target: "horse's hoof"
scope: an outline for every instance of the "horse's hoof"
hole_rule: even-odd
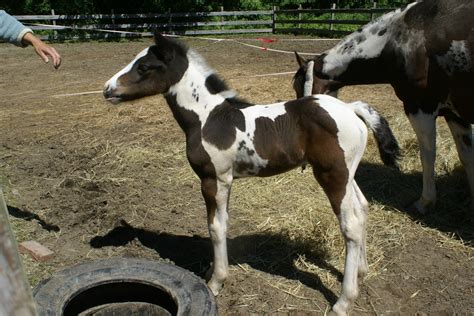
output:
[[[419,199],[408,206],[406,208],[407,211],[411,212],[415,212],[419,214],[424,215],[434,208],[435,203],[426,200],[422,198]]]
[[[220,291],[223,286],[224,285],[220,282],[214,281],[216,280],[211,279],[207,284],[210,289],[214,295],[214,296],[218,296]]]
[[[331,309],[326,315],[327,316],[347,316],[347,313],[338,313],[335,311]]]

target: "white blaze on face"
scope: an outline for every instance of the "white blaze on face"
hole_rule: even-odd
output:
[[[113,90],[117,88],[117,82],[118,78],[124,74],[130,71],[137,60],[146,55],[147,55],[149,48],[147,48],[142,51],[125,67],[108,80],[105,85],[105,89],[109,90]]]
[[[307,66],[308,68],[305,75],[305,79],[303,96],[308,96],[312,95],[313,81],[313,77],[314,61],[309,61]]]

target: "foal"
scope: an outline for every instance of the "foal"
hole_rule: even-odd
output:
[[[386,122],[371,108],[362,102],[346,103],[326,95],[319,95],[268,105],[254,105],[239,99],[234,91],[228,89],[225,83],[208,67],[200,56],[177,41],[155,34],[155,44],[139,53],[131,63],[116,74],[105,84],[104,97],[114,103],[156,94],[164,95],[177,121],[185,134],[187,157],[191,166],[201,180],[201,188],[207,210],[208,225],[214,252],[213,270],[208,285],[216,296],[228,275],[228,263],[226,241],[229,193],[234,178],[275,175],[308,163],[312,165],[314,175],[324,190],[339,221],[346,246],[346,256],[341,296],[332,309],[336,315],[345,315],[358,294],[358,276],[367,273],[365,238],[368,203],[353,177],[365,149],[367,138],[367,128],[358,115],[373,129],[386,162],[394,165],[398,148]]]

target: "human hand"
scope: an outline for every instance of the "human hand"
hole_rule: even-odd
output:
[[[52,60],[52,64],[56,69],[60,67],[61,61],[61,57],[57,51],[52,47],[46,44],[38,38],[32,33],[26,33],[22,40],[26,44],[30,44],[34,47],[36,54],[42,58],[45,63],[48,63],[50,57]]]

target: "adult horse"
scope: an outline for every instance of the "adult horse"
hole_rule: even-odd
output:
[[[362,102],[346,103],[326,95],[317,95],[296,100],[268,105],[254,105],[242,100],[211,70],[197,53],[178,42],[155,33],[155,44],[144,50],[127,66],[111,78],[105,85],[104,96],[113,103],[163,93],[176,119],[185,134],[187,157],[192,168],[201,180],[201,189],[207,209],[208,225],[214,252],[214,259],[209,287],[217,295],[228,274],[228,263],[226,243],[227,220],[228,216],[227,207],[233,178],[275,175],[308,163],[312,165],[314,176],[323,188],[338,219],[346,245],[346,257],[342,293],[332,310],[338,315],[345,315],[358,293],[358,276],[365,274],[367,270],[365,243],[365,232],[368,204],[353,177],[365,148],[367,137],[367,130],[364,121],[371,127],[378,141],[380,151],[384,153],[383,162],[394,165],[398,150],[398,146],[386,122],[370,107]]]
[[[471,208],[474,209],[474,155],[471,125],[474,121],[474,0],[427,0],[411,4],[404,8],[388,13],[354,33],[350,34],[333,48],[312,60],[305,60],[297,55],[297,60],[300,66],[294,78],[294,88],[298,97],[309,94],[324,93],[333,93],[343,86],[349,85],[387,83],[392,85],[398,98],[403,102],[405,112],[416,134],[419,143],[423,173],[423,187],[421,197],[413,204],[421,214],[436,203],[436,196],[434,163],[436,154],[436,117],[443,115],[448,124],[456,145],[459,157],[465,168],[470,186],[471,200]]]

